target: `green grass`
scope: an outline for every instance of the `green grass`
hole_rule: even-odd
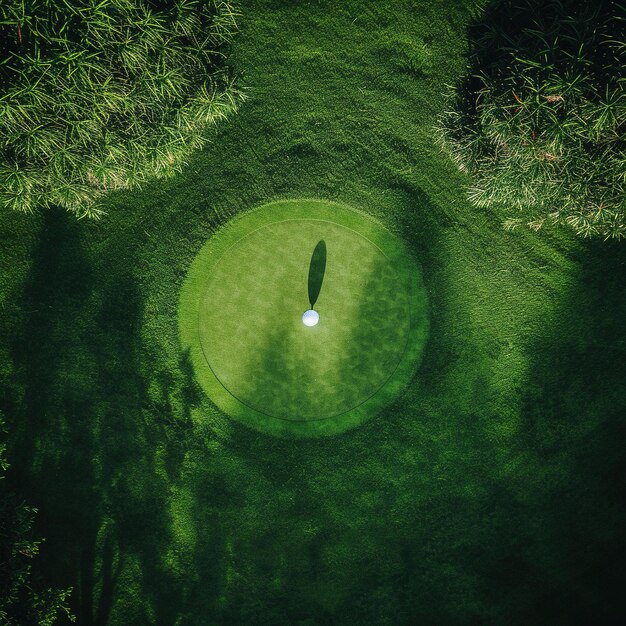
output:
[[[53,584],[75,586],[74,603],[81,624],[517,624],[610,623],[619,617],[626,550],[624,488],[625,343],[624,246],[579,241],[548,226],[540,233],[504,232],[499,213],[472,210],[463,196],[466,180],[434,145],[434,123],[445,102],[444,83],[452,84],[465,72],[466,26],[471,17],[462,2],[382,0],[378,3],[246,1],[233,60],[251,97],[179,177],[108,197],[110,216],[92,225],[55,211],[39,216],[3,215],[0,221],[2,293],[2,404],[10,425],[12,478],[30,504],[39,507],[38,530],[47,537],[36,568]],[[415,382],[377,418],[336,437],[282,440],[247,428],[217,411],[198,384],[178,337],[177,306],[187,271],[206,240],[233,216],[275,198],[322,197],[362,209],[404,240],[421,266],[429,297],[430,335]]]
[[[547,221],[569,228],[582,237],[623,238],[626,231],[624,215],[626,204],[626,86],[623,71],[626,61],[626,46],[623,5],[609,0],[587,3],[576,0],[544,0],[539,11],[534,1],[499,0],[490,5],[488,12],[472,30],[470,64],[465,78],[452,95],[448,112],[441,116],[442,144],[462,170],[471,175],[472,184],[468,191],[469,200],[477,208],[498,207],[510,213],[504,225],[512,230],[523,224],[536,231]]]
[[[426,296],[419,272],[400,241],[364,215],[332,202],[316,200],[294,200],[271,203],[246,214],[210,238],[194,261],[182,292],[179,316],[183,349],[188,350],[197,378],[210,397],[224,412],[261,431],[279,435],[332,435],[360,424],[395,398],[411,380],[427,337],[428,319]],[[308,290],[308,280],[313,251],[320,240],[325,242],[328,259],[315,308],[321,317],[318,325],[309,329],[302,324],[301,314],[311,306]]]
[[[0,7],[0,208],[28,212],[59,205],[78,217],[97,218],[101,213],[97,200],[111,190],[138,188],[147,180],[174,176],[187,164],[187,157],[203,145],[209,129],[235,111],[243,96],[224,67],[225,50],[236,30],[236,14],[226,1],[168,0],[99,0],[95,2],[40,0],[33,2],[5,0]]]

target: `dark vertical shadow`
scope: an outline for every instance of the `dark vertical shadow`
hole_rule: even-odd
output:
[[[529,598],[523,604],[527,623],[534,622],[579,624],[588,623],[621,624],[626,610],[622,592],[626,573],[626,453],[623,445],[626,435],[626,299],[623,294],[626,275],[626,245],[596,241],[588,243],[580,259],[580,281],[562,307],[556,324],[537,344],[535,366],[527,385],[522,446],[536,453],[526,457],[536,468],[536,476],[555,477],[535,495],[535,511],[528,523],[539,530],[542,557],[535,562],[522,552],[522,559],[534,566],[537,575],[525,583]],[[546,571],[555,573],[546,580]]]
[[[120,256],[114,246],[100,252],[105,272],[94,269],[82,246],[81,225],[61,211],[46,212],[30,275],[20,298],[25,322],[17,330],[11,350],[14,373],[11,381],[16,391],[2,408],[10,420],[10,451],[15,471],[10,475],[16,490],[38,509],[36,533],[47,538],[35,568],[44,573],[48,584],[74,588],[70,603],[80,625],[101,626],[108,624],[116,595],[120,572],[129,558],[141,564],[145,577],[144,592],[130,621],[150,624],[149,614],[163,615],[159,623],[173,623],[183,589],[174,586],[160,559],[171,541],[171,524],[168,514],[170,481],[177,477],[184,453],[191,407],[197,397],[186,355],[181,358],[179,370],[147,366],[139,328],[144,306],[133,275],[131,252]]]
[[[94,579],[93,570],[85,571],[84,562],[95,560],[95,540],[98,530],[98,496],[94,488],[96,481],[93,460],[97,452],[90,421],[93,414],[92,400],[88,396],[93,363],[80,347],[84,340],[84,310],[93,288],[93,273],[80,243],[77,224],[60,212],[50,211],[45,214],[38,244],[34,251],[31,272],[22,294],[23,326],[16,336],[12,348],[16,387],[23,389],[20,403],[7,409],[13,420],[11,424],[11,446],[16,468],[15,478],[40,511],[35,521],[46,541],[38,566],[47,570],[53,557],[56,561],[56,580],[63,586],[72,585],[75,589],[72,600],[74,613],[86,624],[91,622]]]
[[[482,547],[476,570],[481,579],[482,593],[491,608],[494,622],[513,624],[622,624],[624,614],[623,585],[626,578],[626,458],[623,442],[626,436],[626,343],[623,321],[626,317],[626,300],[623,287],[626,276],[626,246],[598,241],[587,243],[577,259],[581,277],[554,317],[553,325],[536,338],[532,347],[534,366],[525,382],[520,423],[505,463],[514,469],[490,488],[491,496],[485,505],[499,534]]]
[[[311,259],[308,278],[308,293],[311,310],[313,309],[320,293],[325,273],[327,254],[327,248],[324,240],[320,240],[314,250]]]

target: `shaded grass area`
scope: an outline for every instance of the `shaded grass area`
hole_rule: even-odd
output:
[[[487,12],[470,30],[469,66],[464,80],[459,82],[445,114],[441,116],[442,143],[462,170],[471,174],[472,182],[467,195],[475,207],[499,207],[507,210],[506,229],[523,225],[537,231],[548,221],[571,229],[582,237],[622,238],[625,191],[623,178],[626,128],[626,93],[624,89],[624,7],[610,0],[591,3],[578,0],[527,2],[502,0],[490,4]]]
[[[111,215],[98,224],[75,223],[63,215],[2,215],[2,407],[10,421],[12,478],[27,500],[40,508],[38,528],[48,538],[37,567],[51,583],[75,585],[73,603],[81,624],[494,624],[618,623],[622,610],[619,585],[626,551],[622,530],[625,522],[623,434],[626,398],[623,283],[626,259],[624,247],[580,243],[561,233],[502,232],[499,215],[471,210],[462,196],[465,181],[433,146],[432,126],[443,102],[442,85],[463,74],[464,32],[470,15],[461,2],[341,2],[293,2],[246,1],[235,61],[250,89],[250,100],[181,177],[110,197]],[[430,297],[431,332],[417,383],[379,418],[337,438],[285,442],[248,430],[220,414],[200,391],[177,339],[176,309],[180,287],[191,261],[212,231],[238,212],[276,197],[329,197],[365,209],[405,239],[422,265]]]

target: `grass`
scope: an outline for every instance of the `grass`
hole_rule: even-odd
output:
[[[243,7],[234,62],[251,97],[179,177],[146,185],[142,193],[120,192],[106,198],[110,213],[97,224],[77,222],[59,212],[28,216],[6,214],[0,219],[2,294],[2,407],[9,421],[12,477],[29,503],[39,508],[38,529],[46,538],[37,568],[53,584],[74,586],[73,604],[81,624],[580,624],[619,621],[626,550],[624,488],[625,343],[624,339],[626,247],[577,240],[546,225],[540,234],[502,230],[500,213],[471,209],[463,194],[467,181],[434,145],[434,120],[445,104],[444,83],[453,84],[465,72],[466,26],[472,18],[463,2],[348,1],[340,3],[249,0]],[[236,214],[277,198],[322,197],[359,207],[406,241],[422,268],[430,306],[430,335],[415,384],[379,417],[337,437],[285,441],[250,430],[216,410],[195,381],[191,363],[178,341],[177,302],[187,271],[208,237]],[[414,63],[407,63],[406,39],[416,42]]]
[[[96,201],[108,191],[139,187],[148,179],[172,176],[186,164],[189,155],[202,146],[208,129],[234,111],[243,96],[224,67],[225,48],[236,31],[236,14],[228,3],[221,0],[173,0],[166,2],[135,0],[100,0],[96,2],[71,2],[7,0],[0,8],[0,208],[29,212],[48,206],[62,206],[78,217],[98,217],[101,212]]]
[[[600,0],[592,4],[575,0],[545,0],[539,9],[534,1],[501,0],[492,4],[481,22],[472,29],[470,63],[465,79],[451,99],[450,111],[441,116],[443,144],[460,168],[473,178],[467,195],[476,208],[499,207],[511,212],[504,226],[513,229],[523,224],[536,231],[547,221],[571,228],[580,236],[622,239],[626,230],[624,211],[626,204],[626,143],[626,92],[623,68],[626,63],[624,33],[624,7],[611,0]]]
[[[226,413],[262,431],[284,436],[336,434],[361,423],[395,398],[412,378],[427,336],[428,320],[426,296],[418,271],[401,242],[369,218],[338,204],[320,200],[294,200],[271,203],[248,213],[209,239],[194,261],[182,292],[179,316],[183,349],[188,351],[198,380],[211,399]],[[329,257],[316,295],[311,297],[308,282],[313,252],[321,240]],[[313,328],[304,327],[301,318],[303,311],[311,307],[313,301],[321,321]]]

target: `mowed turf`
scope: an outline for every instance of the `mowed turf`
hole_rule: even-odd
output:
[[[361,423],[395,398],[411,380],[427,336],[428,319],[426,294],[419,271],[402,242],[369,217],[335,203],[317,200],[294,200],[271,203],[241,216],[212,236],[194,261],[181,296],[180,319],[183,346],[189,348],[197,378],[212,400],[229,415],[268,433],[304,435],[335,434]],[[313,252],[321,241],[324,246],[324,267],[313,303],[308,275],[314,266]],[[301,314],[313,305],[321,318],[315,327],[304,326]]]
[[[0,307],[2,407],[9,421],[11,471],[7,480],[37,509],[37,531],[47,538],[33,564],[48,584],[73,585],[72,603],[81,624],[194,626],[207,625],[499,624],[508,626],[621,623],[626,556],[625,441],[626,433],[625,245],[574,240],[566,231],[503,231],[501,214],[473,209],[464,198],[465,179],[436,147],[435,119],[445,105],[445,87],[462,77],[473,4],[454,0],[305,1],[245,0],[233,62],[250,96],[238,114],[219,128],[211,144],[177,178],[108,197],[109,215],[97,223],[77,222],[60,213],[0,216]],[[189,353],[179,341],[178,302],[189,268],[208,239],[235,216],[277,198],[328,198],[367,212],[405,242],[420,265],[429,297],[430,333],[414,383],[375,418],[335,437],[277,438],[243,426],[216,408],[197,383]]]

